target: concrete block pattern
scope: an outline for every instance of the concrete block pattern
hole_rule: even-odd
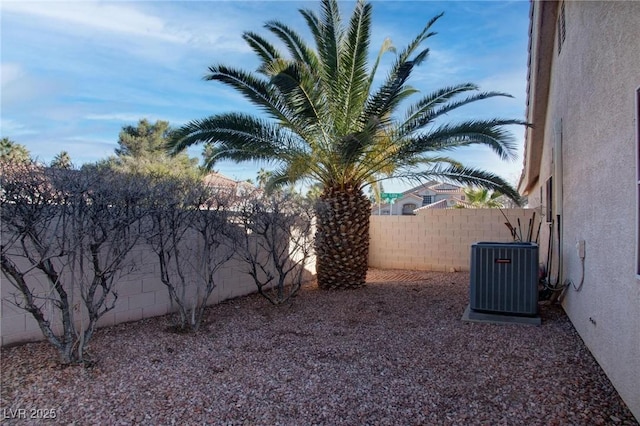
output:
[[[453,209],[425,211],[415,216],[372,216],[370,224],[370,245],[369,262],[371,267],[385,269],[411,269],[431,271],[469,270],[470,245],[479,241],[511,241],[509,229],[504,225],[505,219],[499,211],[490,209]],[[115,308],[100,320],[99,327],[167,314],[170,310],[168,291],[159,278],[153,255],[145,246],[132,253],[138,267],[136,271],[123,277],[117,286],[118,298]],[[244,271],[244,265],[233,259],[216,273],[217,286],[208,299],[210,305],[231,298],[245,295],[256,291],[253,281]],[[2,304],[2,345],[32,340],[42,340],[41,332],[32,317],[3,299]],[[513,224],[519,216],[522,223],[527,223],[532,211],[521,209],[508,209],[504,212]],[[11,286],[2,284],[2,297],[7,297]],[[188,293],[192,295],[195,289],[189,288]],[[314,270],[314,264],[308,268]]]
[[[160,304],[156,303],[156,304],[142,308],[143,314],[143,318],[148,318],[165,315],[169,313],[170,307],[169,303],[164,304]]]
[[[448,271],[452,268],[459,270],[469,270],[470,247],[473,243],[481,241],[492,241],[507,242],[512,240],[509,230],[505,225],[506,220],[499,210],[491,209],[422,210],[417,216],[371,216],[369,261],[372,267],[387,269],[401,268],[423,270]],[[520,209],[506,209],[505,213],[513,225],[519,217],[522,223],[527,223],[532,214],[532,210]]]
[[[99,319],[97,323],[97,327],[100,327],[111,326],[116,324],[115,320],[116,316],[116,312],[110,311],[104,315]]]
[[[147,276],[141,279],[141,284],[142,286],[140,291],[145,292],[166,291],[167,287],[163,284],[159,277],[153,276]]]
[[[115,287],[119,297],[123,297],[131,295],[138,294],[142,291],[142,283],[141,279],[136,279],[134,280],[130,280],[119,282]]]
[[[124,312],[119,312],[115,314],[115,323],[119,324],[120,323],[135,321],[139,320],[143,318],[143,313],[142,308],[136,308],[134,309],[130,309]]]
[[[17,343],[25,342],[38,341],[43,340],[42,332],[38,329],[37,331],[23,331],[18,334],[2,335],[2,346],[9,345]]]
[[[130,310],[132,309],[153,306],[155,303],[155,292],[149,292],[147,293],[142,293],[135,295],[129,296],[128,301],[128,305]]]
[[[16,315],[12,316],[2,317],[2,323],[1,330],[3,336],[13,334],[19,333],[25,330],[26,326],[25,319],[25,315]]]

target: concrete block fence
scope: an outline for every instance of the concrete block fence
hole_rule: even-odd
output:
[[[452,209],[448,210],[426,210],[415,216],[371,216],[369,265],[381,269],[408,269],[434,271],[468,271],[469,267],[471,243],[482,241],[513,241],[503,215],[497,209]],[[99,326],[106,326],[168,314],[171,308],[167,290],[159,278],[159,267],[153,253],[147,247],[140,247],[132,255],[136,256],[137,270],[123,278],[118,284],[118,300],[115,308],[100,319]],[[0,282],[2,301],[0,307],[2,345],[43,339],[41,332],[31,315],[11,304],[11,293],[17,292],[0,272]],[[256,292],[255,285],[249,276],[243,272],[244,266],[233,259],[217,272],[218,285],[211,295],[210,305],[232,298]],[[516,209],[503,210],[514,226],[519,218],[522,224],[527,224],[534,210]],[[308,266],[309,274],[315,273],[315,263]]]
[[[159,267],[155,254],[146,246],[135,250],[131,255],[135,256],[137,266],[135,271],[124,276],[116,285],[118,296],[114,309],[105,314],[98,322],[98,326],[108,326],[167,314],[172,310],[167,289],[160,280]],[[13,294],[18,292],[10,283],[4,274],[0,272],[0,283],[2,300],[0,305],[2,346],[20,342],[42,340],[43,336],[36,322],[30,314],[12,304]],[[233,259],[219,270],[215,277],[218,284],[209,298],[209,304],[215,304],[228,299],[249,294],[257,290],[251,278],[243,272],[245,266]],[[187,288],[186,295],[194,295],[195,287]],[[60,324],[53,323],[54,329],[61,330]],[[38,280],[38,276],[32,276],[33,280]],[[43,286],[43,291],[48,287]]]
[[[405,269],[435,271],[470,271],[470,247],[475,242],[507,242],[514,241],[506,224],[507,221],[499,209],[426,209],[413,216],[371,216],[370,231],[369,266],[382,269]],[[528,209],[502,209],[513,226],[517,227],[518,217],[524,234],[534,210]],[[536,232],[538,220],[536,217]]]

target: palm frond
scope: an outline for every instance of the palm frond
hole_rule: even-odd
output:
[[[427,55],[430,49],[424,49],[412,60],[408,60],[403,62],[397,61],[392,70],[388,75],[386,80],[380,88],[373,94],[369,97],[361,117],[361,121],[371,116],[386,117],[390,117],[404,99],[416,92],[416,89],[404,87],[415,66],[420,64]]]
[[[406,96],[400,96],[403,92],[403,86],[408,79],[413,69],[413,63],[409,61],[404,63],[391,73],[388,76],[386,80],[383,84],[375,93],[371,94],[361,115],[360,120],[363,123],[367,121],[369,117],[388,117]]]
[[[263,70],[270,64],[277,59],[283,57],[280,53],[274,46],[261,36],[253,32],[245,32],[242,37],[252,49],[260,58],[262,61],[262,65],[260,66],[259,71]]]
[[[516,158],[516,148],[514,144],[514,137],[502,126],[511,125],[525,125],[525,121],[509,119],[491,119],[487,120],[477,120],[454,124],[445,124],[408,140],[398,154],[400,159],[421,153],[440,150],[449,150],[460,147],[474,145],[484,145],[490,148],[504,160]]]
[[[263,120],[247,114],[222,114],[189,123],[176,131],[171,140],[171,150],[175,153],[197,143],[209,144],[205,164],[211,166],[221,158],[236,161],[261,160],[280,166],[277,182],[288,183],[307,178],[321,181],[325,188],[361,188],[383,176],[455,178],[459,181],[469,180],[495,186],[502,183],[492,175],[466,168],[442,152],[475,144],[488,146],[505,160],[515,157],[514,139],[504,128],[510,124],[525,124],[519,120],[488,119],[438,125],[437,119],[465,105],[492,97],[509,95],[499,92],[479,92],[477,85],[466,83],[445,87],[414,102],[402,116],[398,114],[400,107],[418,91],[408,83],[413,71],[428,58],[429,49],[424,42],[435,34],[431,29],[443,14],[430,19],[420,33],[398,52],[389,39],[383,43],[371,68],[368,63],[371,34],[372,5],[365,0],[358,0],[348,21],[343,24],[337,0],[321,0],[319,12],[300,9],[315,43],[309,45],[294,28],[278,21],[268,21],[264,27],[284,46],[281,52],[267,39],[251,31],[244,32],[243,37],[260,62],[257,74],[222,65],[211,66],[205,80],[219,81],[238,92],[268,118]],[[380,85],[373,87],[382,56],[390,51],[395,53],[390,69]]]
[[[463,167],[452,165],[444,167],[438,165],[419,173],[413,175],[422,180],[432,179],[439,179],[451,181],[465,185],[469,185],[490,190],[497,191],[511,199],[519,205],[521,202],[521,198],[518,192],[507,182],[502,177],[486,171],[473,168]]]
[[[281,166],[273,171],[264,186],[266,194],[270,194],[274,191],[287,185],[294,183],[290,178],[285,166]]]
[[[175,154],[192,145],[201,143],[208,144],[206,163],[213,165],[215,161],[223,159],[230,159],[234,161],[257,160],[280,160],[293,153],[304,151],[305,145],[298,136],[273,122],[258,119],[250,115],[235,113],[227,113],[214,116],[201,120],[195,120],[174,131],[168,145],[171,153]]]
[[[417,102],[407,108],[403,123],[399,125],[399,129],[404,130],[403,133],[408,135],[415,127],[414,122],[418,120],[420,116],[426,112],[431,110],[437,106],[447,102],[451,99],[460,94],[469,91],[477,90],[478,88],[474,83],[464,83],[451,86],[443,87],[425,96]]]
[[[382,174],[401,179],[410,177],[419,172],[425,167],[431,167],[445,164],[462,167],[460,162],[450,157],[441,155],[422,155],[399,159],[392,155],[383,155],[376,158],[369,157],[367,161],[362,161],[359,170],[360,174],[358,180],[366,179],[366,176]]]
[[[276,58],[271,63],[265,64],[260,68],[260,72],[269,77],[269,82],[272,83],[274,77],[283,72],[293,64],[295,64],[295,62],[289,59],[283,58]]]
[[[347,33],[341,51],[341,63],[345,65],[340,69],[340,82],[341,90],[344,95],[341,110],[344,114],[343,133],[357,130],[352,127],[357,121],[363,104],[368,95],[367,88],[367,65],[371,26],[371,4],[366,4],[363,0],[359,0],[352,15]]]
[[[333,100],[340,99],[340,90],[338,82],[338,73],[342,64],[340,62],[340,45],[342,44],[343,32],[338,4],[336,0],[322,0],[321,5],[322,16],[318,28],[319,32],[316,41],[318,51],[320,66],[320,73],[325,86],[329,91],[328,98]]]
[[[370,72],[369,78],[367,84],[366,92],[368,95],[371,91],[371,87],[374,79],[377,73],[378,68],[383,55],[388,52],[397,52],[390,38],[385,38],[381,46],[373,66]]]
[[[293,29],[282,23],[277,21],[271,21],[265,24],[265,28],[269,30],[279,38],[287,47],[291,56],[294,60],[305,64],[311,69],[317,68],[318,64],[318,59],[314,51],[309,48],[304,41]]]
[[[300,118],[303,118],[308,126],[312,126],[317,124],[319,119],[318,109],[315,103],[319,101],[310,97],[314,95],[313,84],[314,86],[313,76],[308,73],[306,69],[300,67],[299,62],[292,62],[288,66],[273,77],[270,82],[278,88],[280,92],[285,98],[287,103],[294,114]]]
[[[423,29],[398,55],[395,62],[384,83],[375,93],[370,96],[365,109],[361,117],[361,121],[365,121],[367,117],[374,115],[379,117],[391,114],[404,98],[397,95],[402,91],[403,86],[411,74],[414,67],[420,65],[428,55],[430,49],[424,49],[417,54],[413,60],[409,60],[414,53],[424,41],[437,33],[429,31],[432,26],[443,14],[442,13],[430,19]]]
[[[299,9],[300,14],[303,16],[317,45],[322,35],[320,27],[320,21],[317,15],[313,11],[306,9]]]
[[[414,131],[422,128],[430,124],[439,117],[465,105],[482,100],[494,97],[512,97],[511,95],[501,92],[482,92],[467,97],[467,98],[456,101],[452,101],[435,108],[429,105],[425,105],[422,110],[416,114],[412,120],[400,126],[401,129],[408,134]]]
[[[247,72],[220,65],[209,67],[210,74],[204,77],[206,81],[214,80],[222,82],[234,88],[255,105],[259,107],[282,125],[301,135],[305,135],[305,128],[308,123],[289,109],[281,95],[269,82],[259,78]]]
[[[398,56],[398,63],[406,62],[420,45],[426,40],[436,34],[435,32],[429,32],[430,28],[444,15],[444,11],[429,20],[423,29],[406,47]]]
[[[288,121],[286,107],[282,102],[278,95],[269,84],[269,82],[262,79],[258,78],[251,73],[221,65],[209,67],[210,73],[203,78],[208,81],[219,81],[232,87],[240,93],[251,102],[276,119],[283,121]]]
[[[365,150],[373,144],[375,140],[375,136],[379,129],[380,121],[373,116],[362,131],[357,132],[346,135],[339,140],[336,145],[336,151],[339,155],[339,161],[343,167],[357,166],[361,159],[361,157]]]
[[[398,167],[404,169],[414,169],[421,166],[428,166],[430,167],[436,164],[447,164],[462,167],[462,165],[459,161],[452,158],[448,156],[440,155],[422,155],[407,160],[406,162],[398,163]]]
[[[318,168],[316,164],[309,155],[301,154],[289,159],[289,160],[273,170],[265,186],[266,191],[269,192],[287,185],[293,184],[299,181],[305,177],[312,176],[316,179],[321,180],[323,175],[322,170]]]

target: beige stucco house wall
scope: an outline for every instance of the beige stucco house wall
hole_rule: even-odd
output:
[[[563,306],[580,335],[636,417],[640,419],[640,282],[637,258],[638,236],[638,130],[637,91],[640,86],[640,2],[604,1],[591,2],[573,1],[537,1],[532,4],[532,16],[527,117],[535,126],[527,131],[524,170],[519,189],[528,196],[529,207],[542,207],[545,212],[551,203],[555,230],[560,217],[561,283],[569,284],[563,296]],[[584,262],[579,254],[580,247],[584,247]],[[549,177],[553,177],[551,186],[547,186]]]

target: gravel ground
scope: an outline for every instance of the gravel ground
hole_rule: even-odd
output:
[[[168,332],[169,319],[161,317],[99,330],[91,343],[91,353],[98,363],[90,368],[56,366],[54,351],[42,342],[2,350],[2,388],[0,405],[5,424],[35,424],[35,420],[10,419],[18,409],[26,409],[26,416],[56,413],[48,424],[82,425],[137,424],[362,425],[468,425],[569,425],[638,424],[584,345],[559,306],[542,306],[543,326],[470,324],[459,320],[468,302],[468,273],[436,273],[371,270],[366,288],[339,292],[319,291],[314,284],[307,285],[290,305],[275,307],[257,295],[232,300],[209,309],[205,328],[195,336]]]

